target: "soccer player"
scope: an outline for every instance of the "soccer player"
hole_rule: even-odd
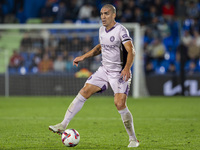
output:
[[[107,89],[109,83],[114,93],[114,102],[124,124],[126,130],[129,136],[129,143],[128,147],[139,147],[139,142],[136,137],[134,129],[132,114],[131,113],[126,105],[126,101],[128,94],[130,86],[131,80],[131,71],[130,71],[135,55],[135,51],[134,47],[132,43],[132,39],[130,38],[129,33],[125,27],[115,21],[116,14],[116,10],[114,6],[110,4],[105,4],[102,8],[100,12],[103,26],[100,27],[99,32],[99,38],[100,44],[96,45],[93,49],[81,56],[77,57],[73,60],[73,65],[79,66],[77,64],[87,58],[102,54],[102,64],[94,74],[89,77],[84,86],[79,92],[68,108],[65,115],[64,120],[60,123],[53,126],[49,126],[50,130],[57,133],[61,133],[64,131],[71,120],[81,109],[87,99],[92,95],[97,92],[103,91]]]

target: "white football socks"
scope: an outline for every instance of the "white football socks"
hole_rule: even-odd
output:
[[[64,119],[61,123],[62,124],[65,129],[69,123],[74,116],[80,111],[84,104],[87,99],[85,98],[79,93],[72,102],[68,108],[68,110],[66,112]]]
[[[117,111],[121,114],[121,117],[124,124],[126,130],[129,136],[129,141],[133,140],[136,141],[137,139],[135,134],[133,122],[133,118],[132,115],[127,107],[125,109]]]

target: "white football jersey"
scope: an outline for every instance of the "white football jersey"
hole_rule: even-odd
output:
[[[102,26],[100,27],[99,32],[99,39],[101,47],[102,59],[102,65],[109,71],[120,71],[124,68],[127,58],[127,52],[124,47],[123,44],[127,42],[128,41],[132,40],[127,29],[122,25],[120,23],[116,23],[111,29],[107,31],[106,28],[107,27]]]

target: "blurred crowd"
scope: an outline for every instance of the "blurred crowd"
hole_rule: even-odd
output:
[[[65,72],[72,75],[76,72],[81,70],[83,68],[88,68],[91,72],[95,71],[100,64],[101,60],[100,61],[100,56],[94,57],[96,58],[87,59],[84,63],[80,63],[78,67],[73,66],[73,59],[76,57],[89,51],[93,48],[94,42],[94,38],[90,37],[92,33],[88,34],[84,34],[84,38],[73,33],[77,31],[72,31],[73,34],[72,37],[66,36],[63,32],[62,34],[52,33],[48,39],[45,39],[39,35],[43,34],[37,34],[38,36],[32,38],[32,33],[26,33],[22,39],[20,45],[20,51],[14,50],[12,55],[10,59],[9,68],[9,73],[23,73],[21,74],[30,73],[50,73],[48,72],[60,73]],[[96,32],[96,38],[98,38],[98,32]],[[62,31],[57,31],[60,32]]]
[[[178,20],[185,21],[185,19],[199,19],[200,0],[186,0],[188,1],[180,0],[95,0],[75,0],[71,1],[67,0],[0,0],[0,23],[26,23],[29,18],[33,17],[41,19],[41,23],[53,23],[76,22],[82,22],[99,23],[100,20],[99,13],[102,6],[107,3],[113,4],[117,9],[117,16],[116,20],[120,22],[138,22],[142,25],[147,25],[157,18],[162,19],[169,21],[173,19]],[[37,11],[36,16],[29,14],[26,10],[27,7],[33,7],[33,3],[35,7],[32,11]],[[34,3],[40,3],[38,7]]]
[[[41,23],[99,23],[100,21],[99,12],[102,6],[106,3],[113,4],[117,10],[117,16],[116,20],[121,23],[134,22],[140,23],[141,26],[145,28],[143,44],[144,54],[144,69],[147,74],[167,74],[165,73],[176,74],[180,72],[180,64],[183,59],[185,71],[189,74],[193,74],[200,73],[200,0],[190,0],[186,1],[182,0],[95,0],[97,1],[89,0],[75,0],[71,1],[65,0],[45,0],[44,4],[41,8],[37,17],[39,18]],[[36,61],[33,63],[30,62],[29,69],[35,65],[40,72],[41,70],[41,62],[44,60],[50,60],[49,65],[50,67],[46,70],[55,70],[56,66],[60,67],[60,70],[71,70],[71,61],[77,53],[75,55],[73,52],[83,53],[91,49],[94,45],[93,36],[88,36],[84,38],[75,37],[69,40],[69,39],[65,37],[55,40],[53,37],[49,39],[53,45],[46,45],[44,39],[32,39],[26,36],[22,40],[20,50],[23,58],[19,58],[23,62],[26,57],[25,54],[32,46],[31,50],[36,49],[34,53],[34,58],[32,55],[31,60]],[[25,23],[29,19],[24,12],[23,0],[16,0],[12,10],[5,13],[4,9],[3,9],[6,4],[6,0],[2,0],[0,3],[0,23],[15,23],[13,22]],[[96,62],[98,64],[101,60],[97,58]],[[69,50],[68,51],[68,46],[74,48]],[[59,62],[64,61],[63,65],[59,64]]]

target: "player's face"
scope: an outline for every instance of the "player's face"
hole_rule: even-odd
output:
[[[106,8],[103,7],[100,12],[102,22],[103,26],[108,27],[114,22],[115,17],[115,13],[112,12],[111,9],[104,7]]]

